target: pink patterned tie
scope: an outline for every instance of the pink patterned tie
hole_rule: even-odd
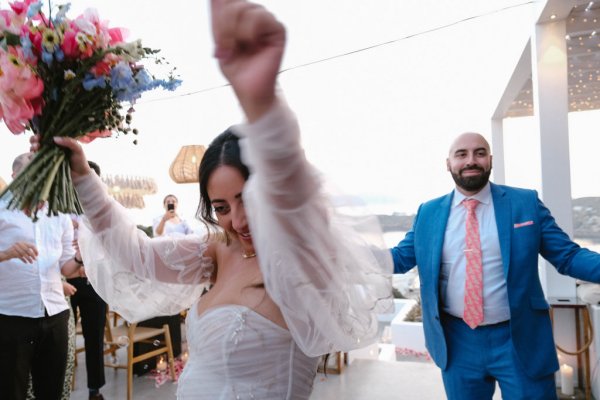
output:
[[[463,318],[466,324],[473,329],[483,322],[483,300],[482,296],[483,290],[482,273],[482,258],[478,223],[475,210],[480,201],[474,199],[465,199],[462,203],[467,209],[465,244],[466,270],[466,274],[464,300],[464,311]]]

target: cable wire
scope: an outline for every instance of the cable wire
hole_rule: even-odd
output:
[[[535,0],[531,0],[525,2],[504,7],[458,20],[450,23],[408,35],[395,39],[375,44],[369,46],[332,56],[308,62],[280,70],[279,73],[280,74],[314,65],[331,61],[337,59],[372,50],[381,47],[386,46],[410,39],[426,35],[431,33],[450,28],[463,23],[503,12],[507,10],[524,6],[534,4]],[[158,98],[150,100],[142,101],[136,104],[143,104],[168,100],[200,94],[220,89],[231,86],[230,83],[224,84],[193,91],[177,95]]]

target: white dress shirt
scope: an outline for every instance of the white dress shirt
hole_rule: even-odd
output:
[[[466,198],[473,198],[480,202],[476,209],[481,244],[483,271],[483,297],[484,319],[482,325],[492,324],[508,320],[510,316],[506,284],[491,191],[489,182],[480,192],[473,196],[467,197],[455,189],[444,240],[440,281],[440,291],[442,302],[442,308],[446,313],[462,318],[464,310],[464,296],[466,259],[464,255],[465,241],[466,208],[460,203]]]
[[[69,307],[64,295],[61,277],[61,267],[76,255],[72,244],[73,238],[73,227],[70,218],[66,215],[48,217],[46,208],[38,212],[39,220],[35,223],[21,211],[7,210],[5,203],[0,203],[0,250],[6,250],[16,242],[21,241],[35,244],[39,253],[37,259],[31,264],[26,263],[17,258],[11,259],[0,263],[0,314],[33,318],[44,317],[45,309],[50,316],[55,315],[65,310]]]

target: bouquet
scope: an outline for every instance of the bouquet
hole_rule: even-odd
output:
[[[19,209],[30,213],[35,222],[39,206],[47,203],[48,214],[71,213],[81,214],[82,210],[71,180],[67,150],[56,146],[53,141],[54,136],[68,136],[87,143],[98,137],[109,137],[113,132],[137,134],[137,130],[131,128],[133,105],[143,92],[160,87],[172,91],[182,82],[174,77],[172,69],[167,79],[157,79],[140,64],[140,60],[152,58],[157,65],[165,62],[156,56],[159,51],[143,47],[140,40],[125,42],[125,31],[121,28],[109,28],[107,22],[100,20],[95,10],[89,9],[75,19],[68,19],[69,4],[53,8],[50,4],[48,16],[43,13],[41,2],[32,0],[10,2],[10,9],[0,9],[0,117],[12,133],[18,134],[28,130],[40,135],[40,149],[29,163],[0,195],[0,199],[7,199],[8,209]]]

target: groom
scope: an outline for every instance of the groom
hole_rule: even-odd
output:
[[[404,273],[417,265],[419,269],[426,345],[433,359],[441,369],[446,393],[450,400],[491,400],[497,381],[504,399],[557,399],[554,374],[558,367],[549,310],[538,275],[538,254],[542,255],[562,274],[593,282],[600,282],[600,255],[577,245],[560,228],[535,191],[493,184],[488,181],[493,166],[489,143],[478,133],[465,133],[456,138],[449,151],[447,168],[455,182],[455,189],[445,196],[428,201],[420,206],[412,228],[398,245],[391,249],[396,273]]]

